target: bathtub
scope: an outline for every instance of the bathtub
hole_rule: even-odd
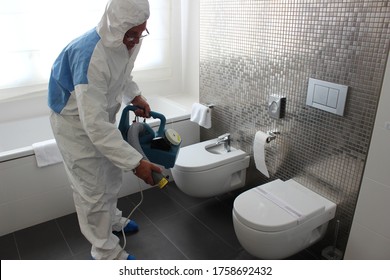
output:
[[[72,192],[69,185],[63,164],[60,163],[40,168],[37,165],[32,145],[34,143],[48,140],[53,138],[48,115],[30,117],[26,119],[9,120],[0,122],[0,216],[0,236],[56,218],[75,212],[73,203]],[[163,97],[159,98],[152,98],[148,100],[152,110],[164,114],[167,120],[166,127],[175,129],[183,138],[182,147],[199,141],[199,126],[190,121],[190,108],[175,102],[168,98]],[[140,186],[138,178],[130,172],[124,174],[124,183],[119,197],[138,192]],[[148,119],[150,126],[157,129],[160,120]],[[141,187],[146,188],[150,187],[142,182]],[[8,111],[14,111],[7,106]],[[119,114],[117,119],[121,118]]]

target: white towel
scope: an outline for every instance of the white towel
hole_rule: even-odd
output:
[[[208,129],[211,128],[211,109],[204,105],[198,103],[194,103],[192,106],[191,119],[192,122],[196,122],[197,123],[201,126]]]
[[[42,167],[54,164],[61,162],[63,160],[57,145],[55,139],[51,139],[46,141],[35,143],[32,145],[35,155],[37,162],[38,167]]]

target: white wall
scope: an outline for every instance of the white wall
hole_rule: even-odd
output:
[[[168,97],[172,96],[176,100],[179,96],[189,97],[192,102],[197,102],[199,98],[199,18],[200,0],[172,0],[172,11],[173,15],[172,22],[172,26],[171,59],[171,74],[170,78],[150,81],[150,72],[142,73],[144,72],[133,73],[135,80],[146,97],[161,96]]]
[[[381,259],[390,260],[390,221],[389,217],[390,211],[390,112],[389,108],[390,100],[390,55],[389,57],[381,95],[372,137],[368,156],[360,192],[356,210],[349,238],[344,259],[376,260]]]
[[[183,39],[182,44],[183,54],[182,59],[183,79],[182,81],[184,92],[194,97],[198,100],[199,98],[199,53],[200,49],[199,42],[199,34],[200,30],[199,26],[200,14],[200,0],[182,0],[182,37]]]

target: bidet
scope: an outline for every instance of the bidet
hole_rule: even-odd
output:
[[[218,139],[216,138],[191,145],[181,148],[175,166],[171,169],[173,178],[178,188],[185,193],[191,196],[198,197],[211,197],[232,191],[245,185],[246,169],[249,165],[250,157],[247,153],[239,149],[231,147],[229,153],[224,147],[224,141],[217,145]]]

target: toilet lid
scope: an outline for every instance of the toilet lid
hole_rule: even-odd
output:
[[[325,206],[322,197],[292,180],[285,182],[278,179],[271,182],[249,190],[239,195],[234,202],[234,212],[238,220],[245,225],[249,227],[260,231],[271,232],[281,231],[289,229],[325,212]]]

